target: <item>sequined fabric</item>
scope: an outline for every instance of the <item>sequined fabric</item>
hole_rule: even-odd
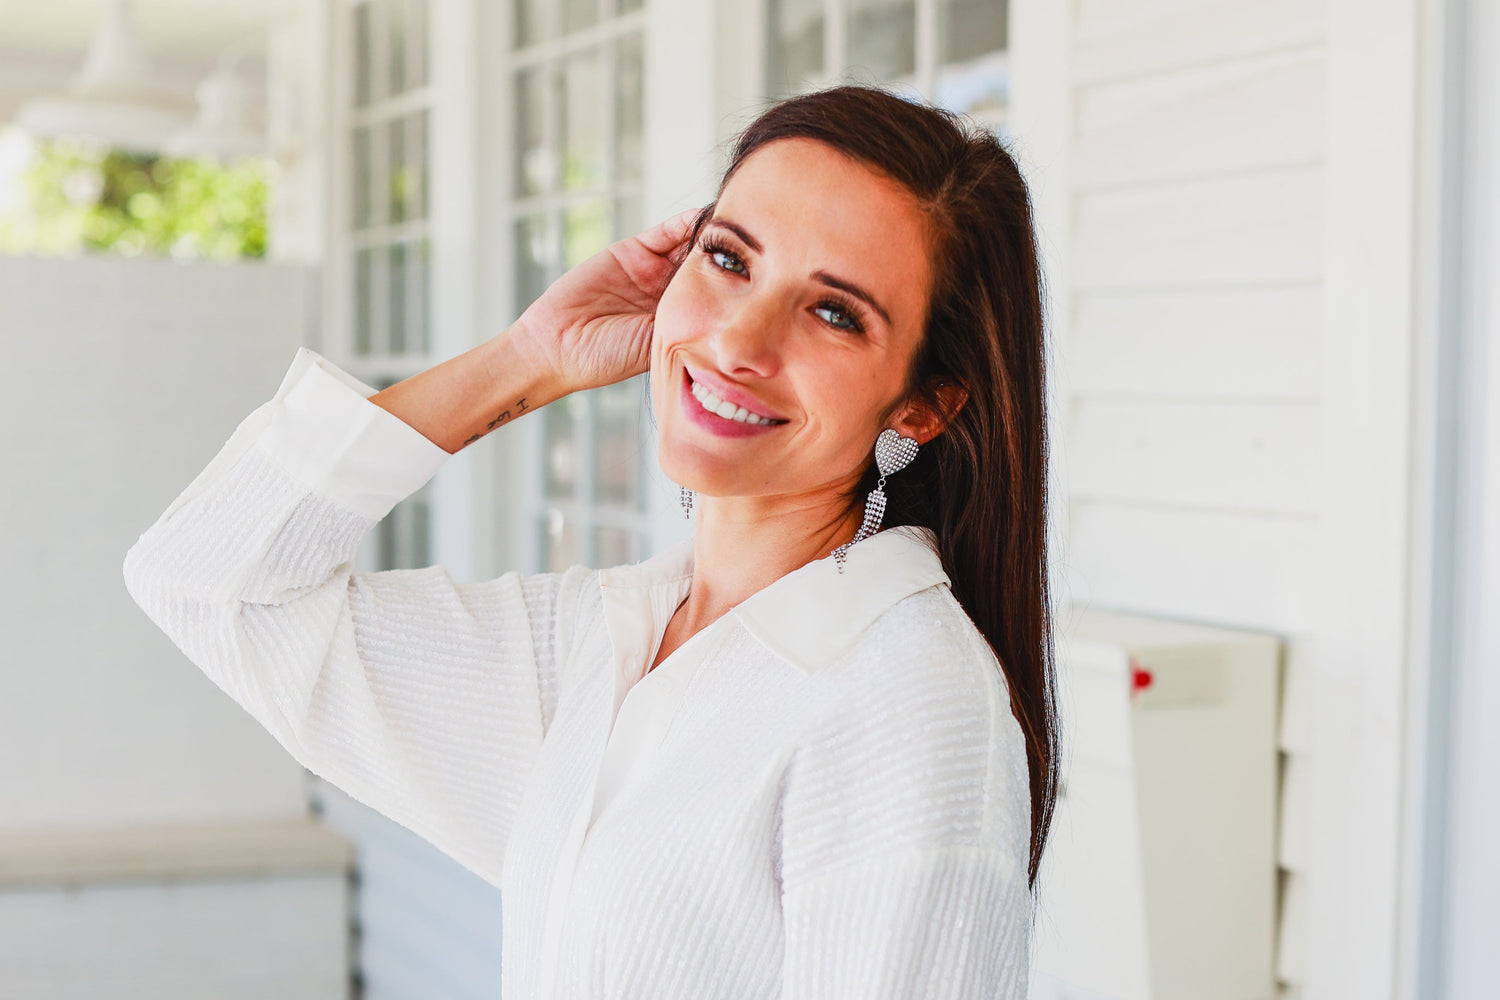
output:
[[[925,534],[914,528],[887,529],[851,547],[843,575],[830,557],[807,565],[767,587],[647,674],[663,625],[691,582],[691,549],[680,546],[640,565],[458,583],[442,568],[354,574],[354,550],[382,516],[441,467],[447,454],[367,398],[374,390],[304,349],[273,399],[246,418],[218,455],[128,552],[124,569],[129,593],[190,659],[305,766],[433,843],[503,891],[503,997],[581,998],[1024,998],[1033,907],[1026,883],[1029,819],[1025,747],[995,658],[952,595]]]

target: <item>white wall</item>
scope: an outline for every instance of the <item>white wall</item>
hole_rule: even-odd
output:
[[[1421,331],[1414,317],[1418,62],[1418,5],[1412,0],[1263,0],[1140,0],[1136,2],[1019,0],[1014,5],[1014,134],[1032,178],[1052,282],[1064,593],[1080,604],[1270,631],[1289,639],[1281,739],[1286,758],[1280,854],[1285,888],[1279,968],[1286,983],[1318,998],[1394,996],[1401,962],[1403,695],[1408,678],[1412,347]]]
[[[56,260],[0,257],[0,351],[6,383],[0,398],[1,517],[0,634],[5,644],[0,693],[0,832],[305,815],[301,768],[262,729],[190,664],[130,600],[120,576],[125,552],[226,440],[240,419],[271,396],[307,329],[304,271],[279,266],[196,264],[108,259]]]

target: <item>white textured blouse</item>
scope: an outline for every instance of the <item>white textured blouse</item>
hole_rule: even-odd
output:
[[[444,568],[353,573],[355,549],[382,517],[434,474],[449,454],[368,398],[375,390],[303,348],[273,398],[244,419],[221,451],[128,551],[123,572],[131,596],[201,670],[270,732],[299,763],[436,845],[502,891],[502,995],[510,1000],[594,998],[831,1000],[835,998],[1020,998],[1026,994],[1033,908],[1027,880],[1030,822],[1026,748],[995,656],[956,600],[924,528],[890,528],[850,548],[843,575],[830,557],[808,563],[756,593],[649,670],[669,619],[688,593],[693,557],[688,542],[637,565],[455,582]]]

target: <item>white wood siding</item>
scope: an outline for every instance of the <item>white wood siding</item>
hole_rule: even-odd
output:
[[[1025,46],[1024,26],[1066,34],[1066,70],[1040,86],[1067,91],[1045,99],[1067,126],[1031,150],[1035,170],[1065,177],[1066,191],[1043,192],[1040,202],[1059,279],[1054,285],[1062,470],[1066,531],[1062,552],[1070,598],[1080,604],[1270,631],[1288,637],[1287,699],[1306,699],[1306,645],[1317,624],[1322,481],[1328,113],[1327,8],[1315,0],[1273,0],[1252,4],[1222,0],[1078,0],[1065,17],[1023,13],[1016,46]],[[1281,888],[1279,975],[1291,986],[1301,981],[1307,772],[1305,727],[1282,734]],[[1305,705],[1288,702],[1283,720],[1306,720]],[[1017,136],[1026,154],[1025,108],[1019,108]],[[1017,80],[1018,105],[1026,101],[1028,80]]]
[[[1432,10],[1409,0],[1073,0],[1016,0],[1013,23],[1015,142],[1031,178],[1051,282],[1059,591],[1079,604],[1279,632],[1289,641],[1282,700],[1280,974],[1288,992],[1318,998],[1407,996],[1410,843],[1402,839],[1403,733],[1410,725],[1407,679],[1422,677],[1410,604],[1423,557],[1410,520],[1421,509],[1420,440],[1411,429],[1429,406],[1414,365],[1430,320],[1414,289],[1422,251],[1415,221],[1429,177],[1421,97],[1443,66],[1422,56]]]

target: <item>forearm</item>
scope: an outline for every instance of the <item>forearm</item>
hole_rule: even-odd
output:
[[[455,453],[489,432],[568,393],[553,369],[540,361],[538,353],[527,349],[513,327],[481,345],[370,396],[369,401],[387,410],[449,453]]]

